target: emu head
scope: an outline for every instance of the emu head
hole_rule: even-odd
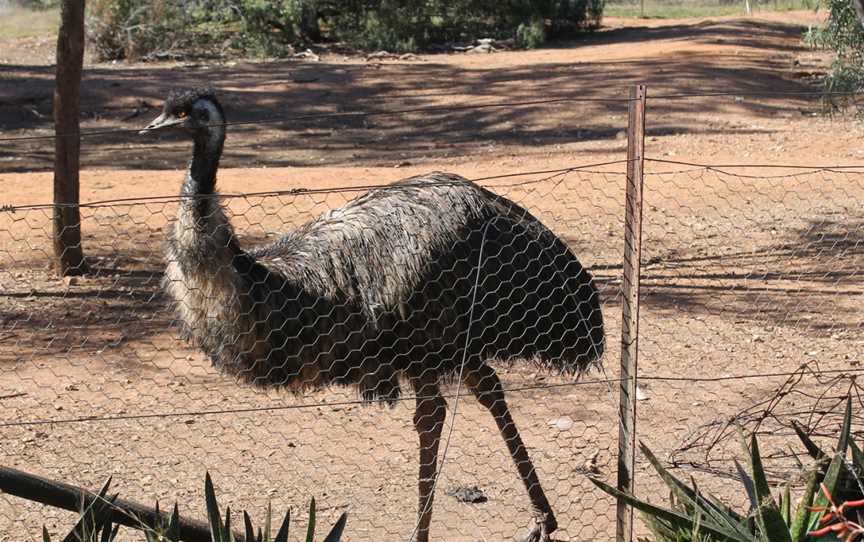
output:
[[[225,122],[223,110],[211,88],[171,91],[164,102],[162,113],[138,133],[144,134],[156,130],[171,128],[183,130],[193,136],[208,131],[214,127],[223,127]]]

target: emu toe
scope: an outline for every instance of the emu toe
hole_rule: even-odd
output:
[[[550,530],[546,527],[546,522],[539,518],[534,525],[524,536],[515,539],[513,542],[549,542],[549,534]]]

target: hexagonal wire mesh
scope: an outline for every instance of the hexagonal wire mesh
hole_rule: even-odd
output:
[[[65,281],[50,274],[51,207],[40,207],[3,214],[2,324],[4,398],[2,464],[94,489],[110,474],[123,497],[145,503],[178,501],[192,516],[203,517],[202,474],[209,469],[223,501],[261,515],[270,498],[276,510],[291,506],[302,511],[306,498],[315,495],[324,524],[350,508],[346,540],[408,538],[416,522],[418,445],[412,419],[415,403],[410,383],[390,408],[365,408],[353,388],[314,386],[300,395],[242,385],[243,371],[233,379],[221,376],[198,349],[180,340],[171,300],[159,286],[165,277],[166,259],[158,248],[167,226],[188,201],[175,198],[81,206],[90,275]],[[617,391],[604,374],[590,372],[578,378],[545,369],[518,356],[495,364],[514,418],[557,517],[560,537],[578,539],[614,534],[614,501],[594,489],[584,474],[614,477]],[[448,446],[440,473],[432,527],[432,536],[450,540],[511,537],[532,523],[532,514],[522,482],[491,414],[452,376],[442,390],[450,406],[443,430]],[[620,305],[618,269],[624,181],[620,170],[576,170],[526,180],[516,179],[484,183],[493,192],[522,206],[565,242],[592,273],[600,295],[608,340],[607,357],[616,360]],[[362,190],[342,188],[224,198],[222,202],[242,247],[266,245],[285,232],[357,197]],[[518,303],[504,294],[491,303],[481,297],[537,289],[545,298],[556,274],[527,285],[520,254],[553,240],[547,236],[523,242],[502,227],[486,235],[487,256],[470,252],[465,259],[483,258],[509,274],[491,287],[487,263],[478,285],[477,330],[502,326],[487,319],[496,303]],[[0,532],[36,536],[43,521],[54,532],[71,522],[71,514],[4,495]],[[560,346],[543,341],[542,330],[505,314],[508,339],[539,360]],[[437,349],[424,345],[419,334],[410,340],[428,372],[441,361],[424,359]],[[321,348],[361,349],[368,339],[343,336]],[[459,489],[477,487],[485,494],[486,503],[461,503]],[[506,228],[529,226],[522,238],[541,234],[529,216],[519,215]],[[445,265],[436,287],[462,288],[462,298],[474,291],[458,285]],[[529,319],[541,322],[547,309],[521,304]],[[492,334],[476,331],[487,347],[497,340]],[[256,361],[279,367],[291,361],[270,362],[266,354]],[[431,190],[454,189],[447,178]],[[407,239],[417,241],[429,227],[411,233]],[[253,347],[233,353],[234,360],[247,355]],[[332,319],[330,307],[315,314]],[[323,361],[315,368],[337,372]],[[188,294],[176,303],[197,302]],[[553,257],[569,259],[559,247]]]
[[[746,498],[733,461],[743,456],[737,427],[757,434],[772,482],[796,481],[797,457],[806,462],[806,451],[792,431],[791,421],[797,421],[827,446],[833,446],[840,428],[845,398],[850,392],[857,399],[853,431],[862,437],[861,398],[856,381],[864,343],[864,314],[862,310],[864,255],[864,174],[860,169],[826,168],[706,166],[649,159],[644,191],[642,285],[640,321],[640,382],[644,400],[639,402],[638,437],[685,479],[692,475],[701,487],[746,511]],[[636,481],[637,495],[665,502],[663,485],[647,463],[641,463]]]
[[[219,375],[199,350],[179,340],[170,301],[160,287],[166,263],[156,245],[183,203],[175,197],[81,207],[92,274],[66,283],[48,273],[51,206],[3,212],[2,295],[3,463],[94,489],[110,473],[125,497],[141,501],[179,502],[195,516],[203,517],[202,478],[205,469],[213,473],[221,497],[236,509],[263,510],[269,497],[277,509],[301,505],[310,494],[318,498],[325,524],[350,507],[348,540],[407,538],[415,527],[417,445],[411,387],[389,408],[363,408],[354,391],[338,387],[307,391],[301,396],[249,387]],[[675,465],[715,474],[703,486],[732,501],[742,495],[724,483],[736,445],[727,432],[733,419],[777,441],[765,447],[778,462],[768,467],[779,473],[789,461],[783,430],[791,416],[807,413],[810,429],[824,429],[850,385],[851,363],[861,358],[861,234],[862,173],[837,169],[813,168],[780,175],[651,161],[645,181],[641,353],[638,437]],[[601,298],[607,339],[607,375],[586,374],[578,381],[519,362],[495,364],[512,412],[558,518],[560,539],[587,539],[614,534],[614,502],[594,489],[583,474],[614,479],[617,380],[624,175],[616,170],[578,169],[520,182],[486,181],[485,186],[527,209],[562,240],[592,273]],[[432,527],[433,535],[450,541],[510,537],[532,521],[527,497],[492,418],[457,381],[442,388],[454,418],[445,418],[446,458],[441,466]],[[224,198],[223,203],[242,247],[260,245],[358,195],[357,188],[314,190]],[[5,537],[35,536],[42,521],[54,530],[69,523],[72,515],[4,496],[0,520]],[[636,486],[640,496],[662,495],[659,484],[641,465]],[[483,489],[487,503],[460,503],[460,487]],[[503,248],[491,243],[492,254],[500,259]],[[455,280],[437,285],[456,289]]]

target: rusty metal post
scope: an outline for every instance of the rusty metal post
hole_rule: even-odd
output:
[[[640,279],[643,185],[646,86],[641,84],[631,87],[630,92],[628,133],[625,226],[624,230],[625,242],[622,285],[623,293],[621,360],[619,416],[618,470],[617,486],[621,491],[633,492],[635,462],[638,342],[639,295]],[[631,542],[633,534],[633,509],[621,500],[617,503],[616,526],[616,542]]]

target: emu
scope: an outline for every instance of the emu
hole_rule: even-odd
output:
[[[493,416],[526,489],[536,520],[522,540],[546,542],[558,524],[509,411],[500,380],[488,361],[497,360],[536,364],[564,374],[576,374],[601,358],[604,347],[603,320],[594,281],[567,246],[524,208],[457,175],[437,172],[406,179],[371,191],[303,225],[268,246],[248,250],[241,247],[215,192],[216,175],[226,136],[226,115],[211,90],[171,91],[160,114],[141,133],[172,127],[192,137],[194,153],[182,186],[178,215],[166,235],[164,287],[176,304],[183,335],[209,356],[217,370],[249,383],[300,391],[335,385],[354,385],[363,399],[393,404],[399,399],[401,383],[411,384],[416,401],[414,419],[420,447],[416,542],[428,541],[438,452],[447,404],[440,385],[458,379]]]

